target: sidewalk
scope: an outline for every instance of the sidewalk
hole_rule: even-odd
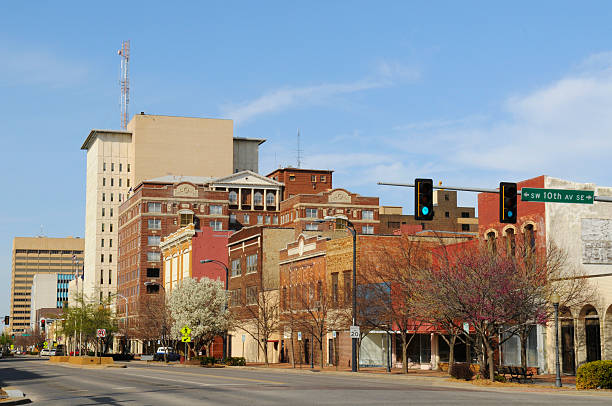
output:
[[[30,399],[25,397],[25,395],[19,390],[15,389],[11,387],[0,388],[0,405],[2,406],[15,405],[19,405],[32,403]]]
[[[424,377],[446,379],[452,379],[446,372],[434,370],[409,369],[407,374],[404,374],[400,368],[392,368],[390,373],[386,371],[386,368],[380,367],[368,367],[366,368],[360,368],[359,373],[381,374],[388,375],[397,375],[409,377]],[[554,387],[556,378],[555,374],[542,374],[533,377],[533,385],[530,380],[528,383],[506,385],[509,387],[532,387],[536,385],[543,387]],[[310,369],[310,364],[295,364],[295,370],[319,372],[351,372],[351,368],[337,368],[333,366],[326,366],[321,371],[321,367],[315,364],[314,368]],[[268,368],[264,363],[248,363],[246,367],[259,368],[264,368],[280,370],[294,370],[293,365],[284,363],[280,364],[269,364]],[[576,384],[576,376],[562,376],[562,386],[566,388],[575,390]],[[455,382],[464,382],[458,380]]]

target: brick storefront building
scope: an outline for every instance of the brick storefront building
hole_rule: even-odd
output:
[[[162,239],[161,246],[163,266],[162,274],[163,278],[155,282],[163,286],[166,293],[177,287],[181,280],[185,278],[192,278],[199,279],[203,277],[223,282],[224,288],[226,284],[225,270],[220,265],[213,263],[203,263],[199,261],[207,259],[214,260],[227,264],[227,242],[233,232],[227,230],[217,231],[213,230],[209,227],[203,227],[196,231],[194,224],[190,224]],[[146,293],[154,293],[159,289],[159,285],[148,285]]]
[[[335,355],[344,350],[346,338],[339,332],[345,330],[348,321],[344,309],[339,310],[338,301],[340,296],[345,297],[338,290],[338,285],[332,292],[332,285],[326,275],[326,244],[330,238],[317,235],[307,236],[303,234],[280,251],[279,284],[281,317],[282,321],[284,358],[289,362],[298,364],[320,363],[322,357],[324,365],[338,365],[338,360]],[[321,336],[321,326],[325,330]],[[337,331],[336,337],[333,336],[333,331]]]

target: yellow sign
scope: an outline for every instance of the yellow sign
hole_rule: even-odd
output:
[[[185,326],[179,331],[185,336],[190,335],[192,330],[187,326]]]
[[[184,342],[191,342],[191,337],[186,335],[182,337],[181,341]]]
[[[44,349],[48,348],[48,343],[49,342],[45,341],[43,343],[43,348],[46,348]]]
[[[10,346],[11,351],[13,348],[14,350],[14,346],[12,343]]]

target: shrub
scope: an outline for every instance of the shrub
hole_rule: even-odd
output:
[[[130,361],[134,359],[134,355],[132,354],[113,354],[111,355],[114,361]]]
[[[456,379],[460,379],[471,380],[475,374],[470,367],[470,364],[466,363],[454,363],[450,369],[450,375]]]
[[[494,381],[503,383],[507,382],[507,378],[503,375],[498,374],[496,373],[494,377]]]
[[[601,361],[596,361],[583,364],[578,368],[576,378],[576,389],[612,389],[612,360],[603,360]]]
[[[206,356],[202,356],[197,358],[200,360],[200,365],[204,366],[209,365],[213,365],[218,361],[213,357]]]
[[[246,365],[246,361],[244,357],[227,357],[225,363],[229,366],[244,366]]]

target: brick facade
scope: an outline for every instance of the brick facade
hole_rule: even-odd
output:
[[[319,170],[313,169],[289,168],[279,168],[266,176],[284,184],[284,187],[282,200],[286,200],[298,194],[317,194],[332,189],[332,170]]]
[[[318,194],[304,195],[296,195],[282,202],[280,206],[280,221],[281,225],[295,228],[297,235],[303,231],[312,231],[329,229],[330,223],[326,226],[318,224],[314,221],[320,220],[327,216],[345,216],[353,223],[358,234],[379,234],[379,197],[366,197],[351,193],[343,189],[332,189]]]
[[[136,309],[138,300],[146,293],[144,282],[161,280],[162,274],[161,251],[159,247],[162,238],[176,231],[182,226],[193,222],[197,231],[202,226],[208,226],[216,230],[228,230],[228,201],[227,192],[211,190],[204,186],[187,182],[171,183],[143,182],[135,190],[132,196],[119,207],[119,235],[118,292],[127,298],[130,309]],[[119,317],[125,313],[125,301],[119,301],[116,306]],[[138,316],[130,313],[130,318]]]

